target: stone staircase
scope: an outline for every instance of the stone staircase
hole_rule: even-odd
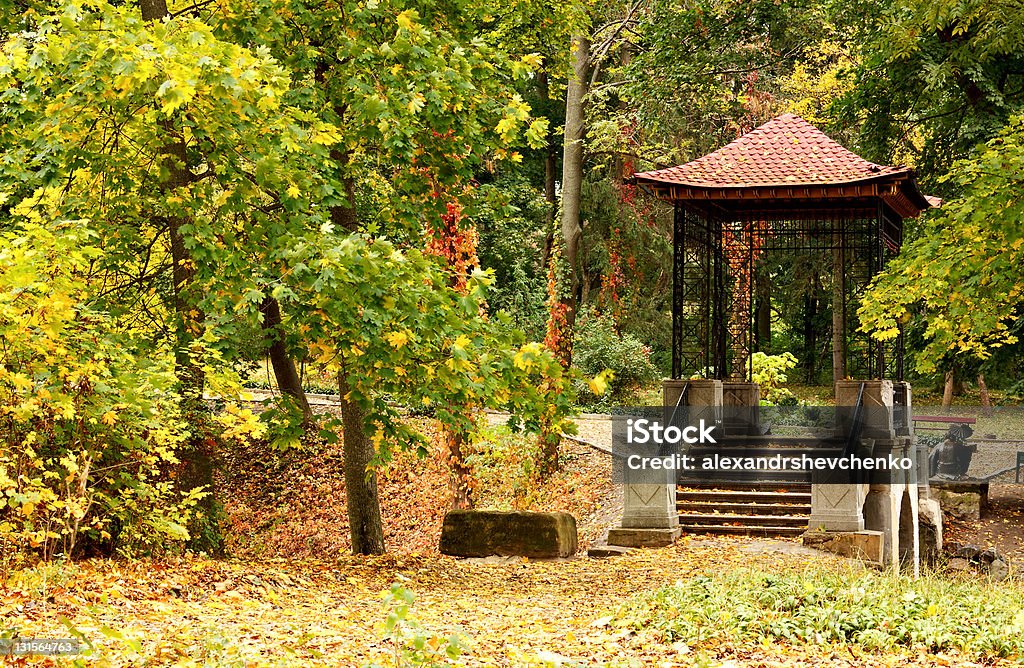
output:
[[[704,476],[680,476],[676,494],[676,504],[681,532],[693,534],[723,534],[765,536],[797,536],[807,530],[811,509],[811,477],[809,472],[800,471],[748,472],[732,472],[720,471],[710,479]],[[838,441],[823,444],[796,437],[736,436],[724,438],[721,445],[691,448],[690,454],[707,456],[716,453],[723,457],[744,457],[799,456],[803,453],[813,456],[833,456],[842,452],[842,444]]]

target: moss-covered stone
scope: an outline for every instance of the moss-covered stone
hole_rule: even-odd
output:
[[[447,514],[443,524],[439,550],[444,554],[463,557],[484,557],[493,555],[510,556],[523,556],[531,558],[552,558],[572,556],[576,552],[578,543],[576,521],[572,515],[562,512],[508,512],[489,510],[454,510]]]

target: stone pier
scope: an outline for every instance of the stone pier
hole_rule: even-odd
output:
[[[908,470],[876,471],[862,480],[840,484],[828,484],[825,480],[812,485],[812,510],[810,528],[831,532],[877,532],[881,534],[881,565],[891,568],[903,568],[917,576],[921,557],[931,558],[942,549],[942,516],[937,503],[931,496],[927,481],[927,453],[920,451],[913,433],[911,390],[908,383],[883,380],[857,381],[836,382],[837,434],[845,437],[851,433],[858,395],[862,398],[861,426],[857,447],[860,455],[911,462]]]
[[[623,492],[623,515],[620,525],[609,530],[608,544],[626,547],[663,547],[671,544],[679,537],[680,533],[676,503],[676,482],[674,473],[669,473],[662,484],[625,484]],[[688,420],[695,422],[703,418],[708,424],[722,425],[722,381],[720,380],[665,380],[663,387],[663,402],[670,414],[666,416],[666,423],[671,417],[671,411],[678,405],[688,411]]]

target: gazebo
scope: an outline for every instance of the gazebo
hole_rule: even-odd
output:
[[[921,194],[911,167],[876,165],[849,151],[798,116],[785,113],[714,152],[684,165],[634,174],[637,184],[674,207],[672,379],[699,377],[736,381],[749,380],[751,366],[746,363],[756,346],[753,316],[754,291],[759,261],[769,253],[812,253],[832,268],[833,333],[843,335],[833,342],[835,381],[847,377],[902,380],[902,336],[885,345],[858,333],[852,320],[859,294],[901,247],[904,218],[915,217],[938,201]],[[851,350],[847,343],[857,339],[857,350]]]
[[[903,382],[902,336],[882,343],[861,333],[855,319],[862,292],[902,245],[904,220],[940,203],[920,193],[911,167],[875,165],[848,150],[796,115],[784,114],[712,153],[683,165],[634,174],[637,184],[674,207],[672,378],[664,382],[664,413],[667,423],[684,413],[683,422],[719,425],[714,445],[687,450],[689,454],[792,455],[888,456],[919,463],[928,459],[914,437],[909,384]],[[668,545],[684,530],[699,533],[750,533],[758,535],[800,535],[809,528],[826,531],[827,540],[867,546],[875,561],[896,567],[903,563],[917,567],[919,554],[941,548],[941,509],[915,468],[872,473],[870,477],[816,473],[812,470],[732,472],[728,466],[700,478],[686,472],[657,484],[626,484],[622,525],[609,531],[609,544],[632,546]],[[758,347],[753,306],[760,287],[796,274],[785,269],[795,256],[812,268],[814,280],[829,286],[832,306],[832,360],[836,406],[834,423],[823,437],[780,436],[760,424],[759,387],[752,380],[751,357]]]

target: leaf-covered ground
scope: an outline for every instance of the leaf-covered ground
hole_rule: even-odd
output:
[[[416,596],[410,612],[429,639],[459,634],[467,644],[458,666],[839,666],[991,665],[1014,660],[983,658],[976,652],[931,654],[918,645],[871,651],[856,643],[789,641],[772,636],[746,633],[729,626],[733,607],[749,604],[748,588],[760,588],[767,579],[791,574],[812,588],[829,581],[866,581],[890,599],[914,593],[914,585],[784,541],[688,538],[665,550],[643,550],[605,561],[581,557],[560,561],[457,560],[436,554],[440,523],[447,505],[447,475],[436,459],[402,455],[383,472],[381,486],[389,555],[367,559],[349,556],[340,452],[332,447],[280,456],[256,446],[227,453],[221,479],[231,558],[216,561],[200,556],[130,562],[98,561],[54,565],[16,572],[0,586],[0,630],[28,637],[65,637],[77,632],[94,644],[97,652],[83,666],[336,666],[391,665],[395,647],[382,626],[389,610],[381,597],[396,581]],[[587,446],[565,441],[562,473],[538,484],[529,477],[529,442],[491,429],[475,454],[479,498],[484,506],[569,510],[579,517],[584,540],[595,537],[616,514],[607,456]],[[672,603],[683,592],[725,576],[716,590],[721,601],[704,602],[703,616],[724,612],[708,629],[719,628],[715,634],[693,633]],[[1002,611],[1024,600],[1020,583],[967,585],[975,599],[997,601]],[[608,422],[582,421],[581,435],[596,443],[607,437]],[[793,624],[786,610],[762,614],[758,624]],[[32,658],[30,665],[67,665],[68,659]]]
[[[228,547],[232,556],[252,558],[304,558],[346,554],[350,548],[346,510],[343,459],[340,445],[322,445],[316,449],[280,454],[269,451],[264,444],[237,447],[223,454],[217,491],[225,507]],[[561,445],[563,470],[539,483],[529,472],[534,440],[494,426],[486,428],[470,460],[476,472],[476,494],[479,507],[500,509],[563,510],[577,518],[584,547],[604,530],[615,496],[609,457],[597,450],[567,439]],[[387,550],[399,554],[436,554],[443,516],[449,507],[448,474],[437,449],[421,459],[412,453],[399,453],[381,471],[379,484]],[[610,420],[580,420],[580,433],[593,442],[610,443]],[[429,434],[434,425],[423,419],[421,426]],[[501,416],[490,416],[493,423],[500,422]]]
[[[565,660],[565,665],[654,666],[975,665],[964,656],[905,648],[879,655],[854,645],[796,644],[753,638],[683,643],[665,637],[658,628],[638,628],[629,620],[648,591],[676,584],[687,587],[699,576],[715,576],[738,569],[754,570],[753,587],[760,578],[790,573],[811,577],[824,571],[854,577],[864,571],[841,560],[809,553],[791,543],[744,540],[686,539],[670,549],[639,551],[607,561],[584,558],[547,562],[484,563],[433,556],[394,556],[293,561],[208,560],[203,558],[125,563],[98,561],[20,572],[6,583],[0,608],[4,628],[15,628],[21,636],[68,637],[65,620],[96,645],[98,654],[87,665],[278,666],[359,666],[374,659],[386,666],[394,646],[383,638],[381,593],[397,580],[416,595],[410,614],[433,634],[462,634],[469,648],[459,661],[465,666],[518,666]],[[62,665],[53,659],[34,659],[40,665]],[[883,586],[890,576],[874,575]]]

